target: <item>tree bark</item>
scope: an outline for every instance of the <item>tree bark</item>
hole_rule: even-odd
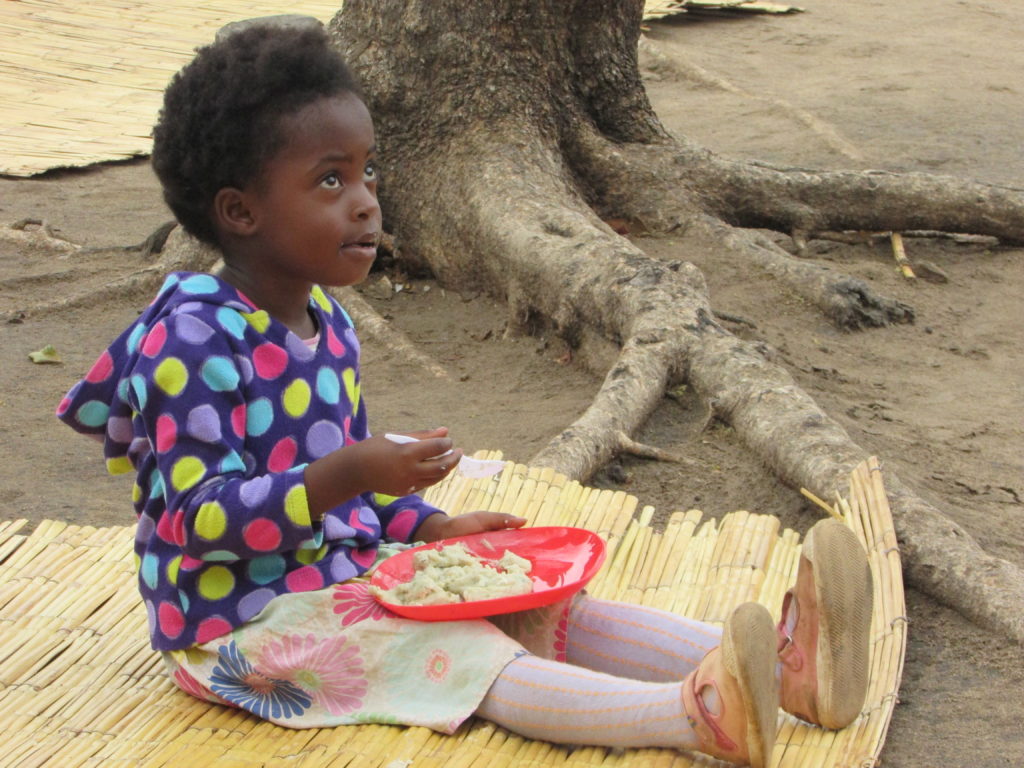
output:
[[[781,369],[716,323],[699,270],[689,264],[657,262],[608,228],[601,219],[622,217],[656,230],[702,229],[811,298],[840,325],[851,327],[911,321],[913,309],[871,293],[868,287],[843,275],[795,266],[786,254],[747,229],[765,226],[783,231],[856,229],[965,231],[1024,242],[1024,196],[1021,191],[917,174],[821,173],[731,162],[667,135],[646,97],[637,66],[641,0],[507,0],[501,4],[416,0],[383,3],[349,0],[329,26],[332,36],[364,82],[383,160],[382,207],[405,260],[430,269],[444,285],[487,290],[507,300],[513,328],[540,317],[574,346],[585,334],[597,333],[621,349],[590,409],[533,459],[583,480],[621,449],[620,434],[635,434],[668,388],[684,380],[721,405],[719,414],[782,479],[828,498],[844,488],[849,469],[867,455]],[[985,554],[963,530],[887,474],[908,580],[973,619],[1024,641],[1024,576],[1019,568]]]

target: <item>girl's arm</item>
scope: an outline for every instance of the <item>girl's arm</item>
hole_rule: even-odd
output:
[[[432,516],[443,517],[440,510],[413,494],[443,479],[459,462],[463,451],[454,450],[446,428],[407,433],[419,442],[401,444],[369,434],[366,405],[361,393],[361,379],[357,361],[351,370],[351,387],[345,389],[352,415],[348,427],[347,445],[309,466],[306,471],[312,515],[323,515],[348,494],[357,490],[367,507],[373,510],[380,525],[382,536],[393,541],[410,542],[423,521]],[[342,332],[356,351],[358,346],[350,320],[340,307],[337,315],[349,326]]]

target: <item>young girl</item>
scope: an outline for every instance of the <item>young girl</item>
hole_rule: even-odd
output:
[[[414,494],[446,477],[461,456],[443,428],[410,433],[421,441],[402,445],[370,434],[360,386],[357,340],[349,316],[319,286],[355,285],[367,277],[381,232],[373,126],[354,80],[322,30],[254,26],[235,33],[202,50],[171,82],[154,136],[153,162],[169,205],[185,230],[222,251],[219,274],[171,274],[150,307],[105,352],[62,402],[57,414],[76,430],[102,438],[109,472],[136,472],[133,499],[138,518],[135,548],[153,647],[163,654],[175,683],[198,698],[240,707],[285,727],[317,727],[369,722],[421,725],[449,733],[473,713],[525,736],[570,744],[698,750],[735,762],[763,766],[771,755],[778,706],[827,727],[842,727],[857,716],[865,692],[870,590],[866,557],[850,530],[831,520],[817,525],[806,538],[799,575],[777,630],[762,605],[740,605],[721,629],[655,610],[579,596],[571,604],[541,611],[486,620],[423,623],[396,617],[374,601],[367,591],[367,572],[403,545],[523,525],[520,518],[485,511],[449,517]]]

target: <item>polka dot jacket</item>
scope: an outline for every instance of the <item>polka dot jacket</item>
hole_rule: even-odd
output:
[[[147,311],[111,345],[61,402],[57,416],[78,431],[102,438],[108,471],[114,474],[136,472],[133,499],[138,518],[135,546],[140,588],[148,614],[152,646],[159,650],[181,649],[213,639],[252,619],[275,595],[319,589],[364,573],[374,562],[380,540],[407,542],[425,518],[439,511],[419,498],[363,494],[327,512],[322,523],[311,523],[302,471],[307,463],[368,436],[366,410],[360,394],[359,347],[351,321],[340,305],[315,286],[309,302],[321,335],[315,350],[226,282],[207,274],[173,273]]]

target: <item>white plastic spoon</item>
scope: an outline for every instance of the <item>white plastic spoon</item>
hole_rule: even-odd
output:
[[[463,477],[473,479],[489,477],[502,471],[507,462],[500,460],[484,460],[476,459],[463,455],[459,461],[458,470]],[[384,437],[393,442],[401,444],[419,442],[419,439],[409,436],[390,433],[386,433]],[[440,456],[450,455],[454,450],[450,450]]]

